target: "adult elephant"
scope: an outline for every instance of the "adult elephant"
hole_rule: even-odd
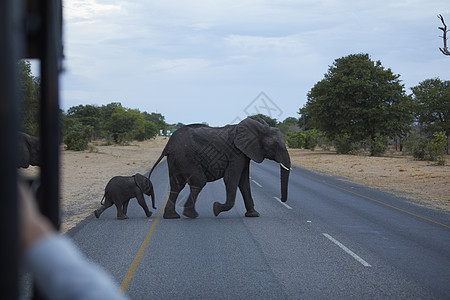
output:
[[[280,163],[281,183],[281,199],[284,203],[287,199],[288,184],[291,162],[281,132],[276,128],[270,127],[262,120],[255,120],[248,118],[238,124],[217,128],[199,124],[188,125],[181,128],[172,135],[162,153],[150,172],[149,177],[158,163],[166,156],[169,170],[170,193],[163,217],[167,219],[181,218],[175,210],[175,205],[178,195],[187,183],[190,187],[190,194],[185,204],[183,215],[195,219],[198,215],[195,209],[195,204],[198,194],[207,183],[222,178],[226,186],[226,203],[214,202],[213,209],[215,217],[224,211],[228,211],[234,206],[237,188],[238,186],[243,197],[246,209],[245,217],[258,217],[259,213],[254,208],[254,203],[251,193],[249,175],[249,165],[250,159],[260,164],[266,158],[273,160]]]
[[[40,145],[39,138],[26,134],[22,132],[19,132],[18,140],[19,152],[19,161],[17,167],[22,168],[28,168],[29,165],[36,166],[40,166]]]

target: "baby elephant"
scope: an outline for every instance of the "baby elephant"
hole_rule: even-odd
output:
[[[101,202],[101,207],[94,211],[96,218],[99,218],[103,211],[115,204],[117,209],[117,219],[121,220],[129,218],[126,216],[128,204],[130,199],[137,198],[138,202],[145,212],[148,218],[152,215],[147,206],[143,194],[151,196],[153,209],[156,209],[155,204],[155,199],[153,186],[150,180],[146,177],[138,173],[132,176],[116,176],[111,179],[106,186],[104,195]]]

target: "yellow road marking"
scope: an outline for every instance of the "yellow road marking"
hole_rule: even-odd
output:
[[[120,286],[120,290],[124,293],[125,293],[133,275],[143,254],[145,249],[152,234],[160,218],[160,216],[168,200],[169,196],[169,194],[168,194],[158,214],[143,241],[139,249],[128,270]]]
[[[334,185],[322,180],[319,180],[307,175],[302,175],[309,178],[315,181],[321,182],[325,184],[342,190],[353,194],[358,196],[378,203],[397,210],[408,214],[428,221],[439,225],[448,228],[450,228],[450,226],[433,220],[408,211],[394,206],[386,203],[379,200],[374,199],[370,197],[362,195],[353,191]]]

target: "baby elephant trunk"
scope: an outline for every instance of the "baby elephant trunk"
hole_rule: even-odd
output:
[[[147,195],[151,197],[152,203],[153,210],[154,209],[156,209],[155,202],[155,196],[153,186],[151,186],[150,189],[149,193]]]

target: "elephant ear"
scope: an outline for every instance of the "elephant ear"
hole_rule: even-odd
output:
[[[264,120],[258,121],[248,118],[246,118],[237,125],[236,130],[236,136],[234,142],[236,147],[251,159],[258,163],[260,163],[264,160],[265,156],[264,147],[263,149],[262,139],[266,130],[267,123],[263,124]]]
[[[138,173],[134,175],[133,174],[134,180],[135,182],[138,187],[141,191],[142,193],[146,194],[147,191],[148,193],[149,188],[148,179],[144,176]]]

